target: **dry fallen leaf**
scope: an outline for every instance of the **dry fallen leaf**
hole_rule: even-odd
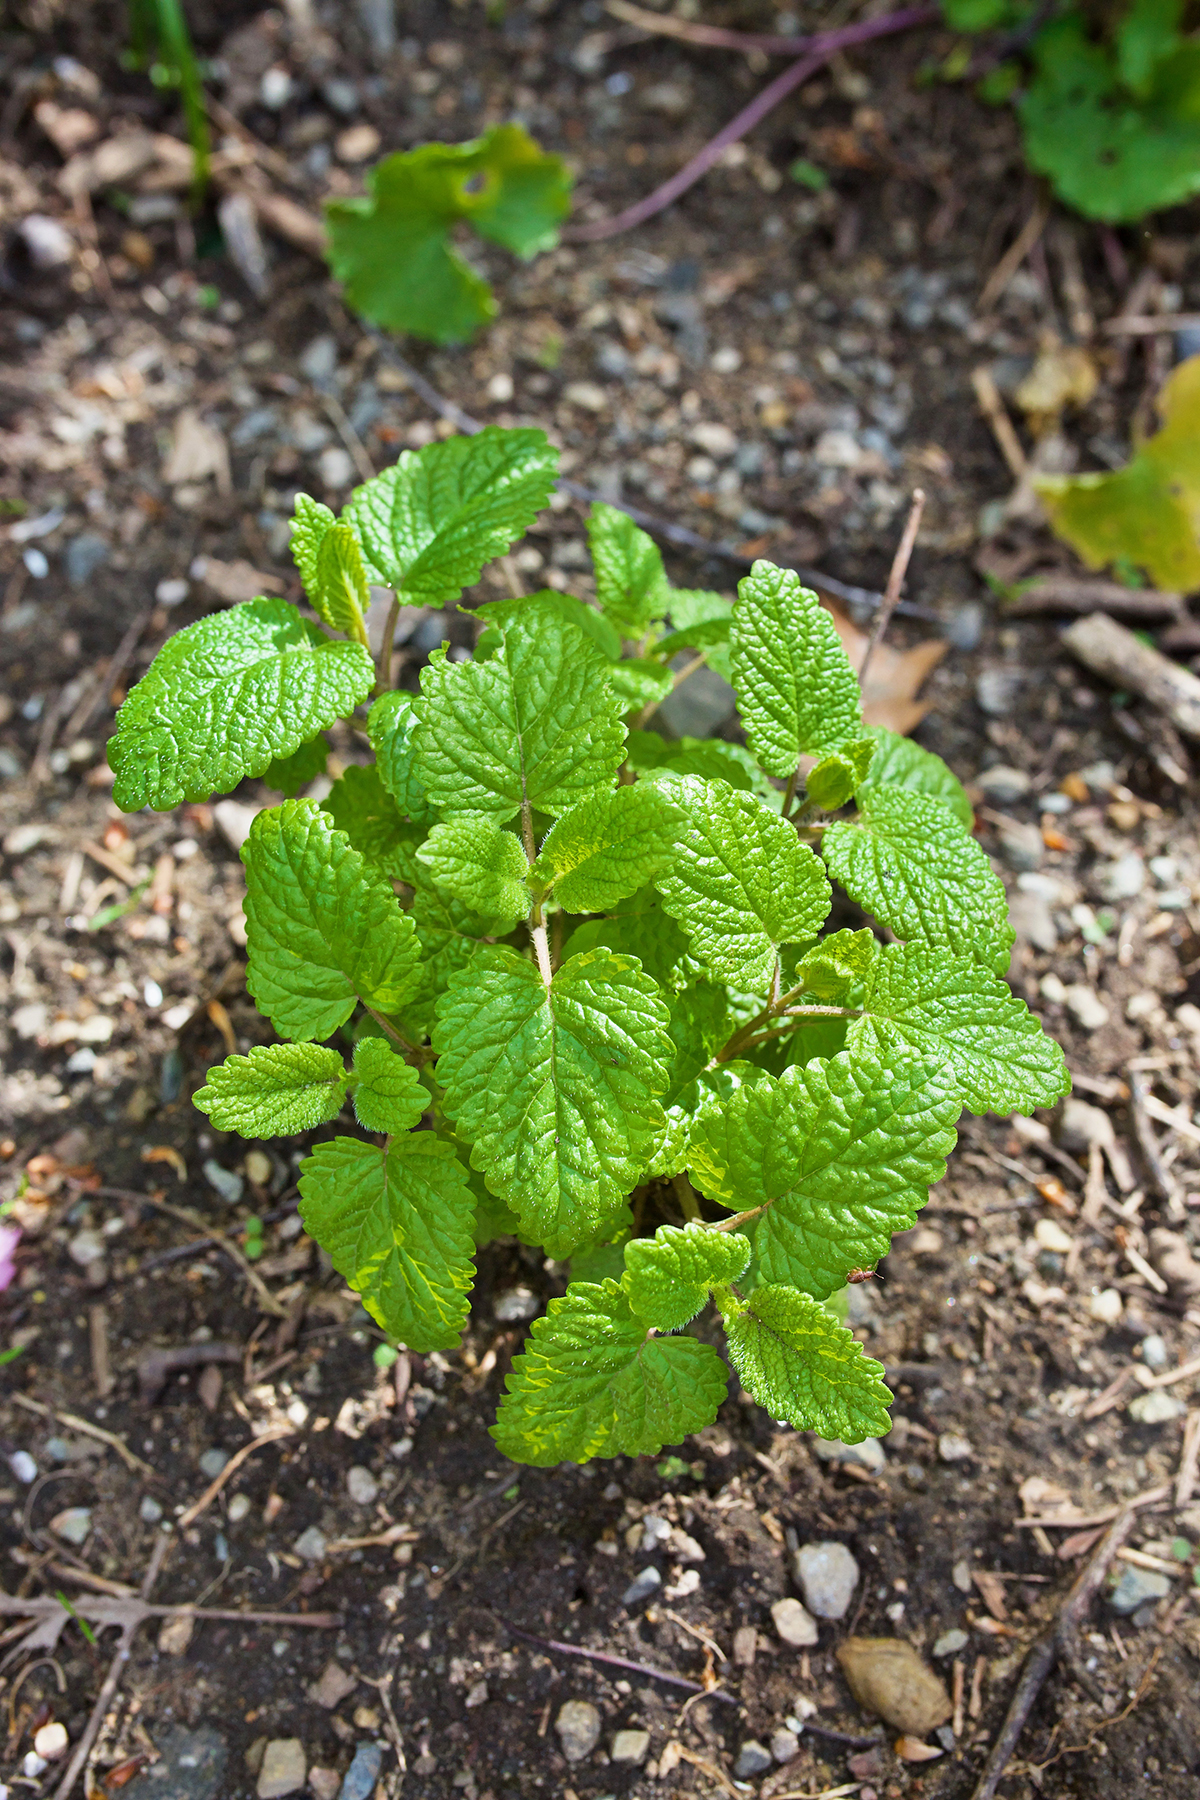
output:
[[[946,654],[948,646],[945,640],[929,639],[906,650],[894,650],[885,639],[876,649],[871,660],[864,697],[863,718],[868,725],[885,727],[901,735],[908,735],[931,708],[932,702],[921,702],[915,697],[928,676]],[[852,666],[857,670],[861,665],[870,638],[834,606],[828,606],[834,623]]]
[[[211,475],[215,477],[219,491],[225,495],[231,492],[231,481],[228,450],[224,436],[218,429],[202,420],[194,407],[184,407],[176,418],[171,448],[163,470],[163,479],[172,486],[202,481]]]
[[[193,560],[189,572],[194,579],[201,581],[223,601],[233,604],[251,600],[260,596],[280,593],[285,587],[283,580],[277,576],[261,571],[244,559],[225,561],[204,555]]]
[[[1027,417],[1035,436],[1039,437],[1056,424],[1067,405],[1084,406],[1092,399],[1098,385],[1098,371],[1089,353],[1080,346],[1064,346],[1052,335],[1043,344],[1032,368],[1015,390],[1014,398]]]
[[[896,1740],[894,1747],[895,1754],[902,1760],[915,1763],[934,1760],[942,1756],[943,1752],[940,1748],[933,1746],[910,1735],[903,1735]]]
[[[141,1151],[141,1160],[148,1163],[167,1163],[181,1181],[186,1181],[188,1176],[186,1163],[178,1150],[171,1145],[145,1145]]]

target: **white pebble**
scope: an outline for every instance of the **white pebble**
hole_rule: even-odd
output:
[[[1053,1253],[1067,1255],[1073,1247],[1073,1240],[1065,1230],[1053,1219],[1043,1218],[1036,1223],[1034,1235],[1038,1246]]]
[[[1095,1293],[1089,1298],[1088,1309],[1091,1318],[1106,1325],[1115,1324],[1120,1318],[1123,1311],[1123,1298],[1116,1288],[1106,1288]]]
[[[59,1721],[53,1721],[42,1726],[36,1733],[33,1740],[35,1752],[48,1763],[63,1755],[69,1744],[69,1738],[65,1727]]]

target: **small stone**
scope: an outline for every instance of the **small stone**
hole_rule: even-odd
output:
[[[209,1184],[228,1205],[236,1205],[241,1201],[244,1191],[244,1180],[238,1173],[226,1169],[213,1158],[209,1158],[202,1164],[202,1171]]]
[[[139,1515],[142,1521],[147,1524],[157,1524],[163,1516],[163,1508],[159,1502],[149,1495],[145,1495],[142,1499],[139,1508]]]
[[[512,375],[504,370],[493,375],[488,382],[485,391],[488,399],[497,404],[506,404],[512,400],[515,389]]]
[[[980,774],[976,784],[989,800],[997,804],[1012,804],[1023,798],[1029,791],[1032,784],[1030,776],[1023,771],[1006,765],[997,765]]]
[[[246,1174],[250,1181],[260,1187],[266,1186],[270,1181],[274,1172],[274,1166],[270,1158],[264,1151],[252,1150],[246,1155],[245,1162]]]
[[[772,1768],[773,1760],[770,1750],[756,1740],[751,1739],[743,1742],[733,1770],[735,1779],[744,1780],[763,1773]]]
[[[1155,1371],[1162,1371],[1168,1366],[1169,1354],[1165,1340],[1159,1335],[1152,1333],[1143,1338],[1141,1345],[1142,1359],[1147,1367]]]
[[[945,1432],[938,1439],[938,1457],[943,1463],[951,1464],[968,1460],[975,1455],[971,1441],[959,1433]]]
[[[690,441],[706,454],[716,460],[722,460],[733,455],[737,448],[738,442],[736,435],[728,425],[720,422],[700,421],[690,431]]]
[[[310,1699],[327,1711],[332,1711],[356,1689],[357,1681],[334,1659],[330,1659],[316,1682],[310,1685],[307,1691]]]
[[[92,1512],[90,1508],[77,1507],[66,1509],[55,1515],[50,1521],[50,1528],[55,1534],[66,1542],[77,1547],[81,1546],[89,1537],[92,1527]]]
[[[297,1738],[270,1740],[265,1749],[256,1787],[258,1800],[278,1800],[301,1790],[306,1783],[307,1765],[301,1740]]]
[[[473,1710],[487,1703],[490,1697],[488,1682],[484,1679],[480,1679],[471,1686],[466,1694],[464,1704],[467,1710]]]
[[[630,1584],[622,1596],[622,1604],[627,1607],[633,1607],[639,1605],[650,1597],[661,1585],[661,1575],[657,1568],[651,1565],[641,1571]]]
[[[1094,1320],[1105,1325],[1113,1325],[1121,1318],[1124,1304],[1120,1292],[1114,1288],[1106,1288],[1091,1295],[1088,1304],[1089,1315]]]
[[[1096,1031],[1109,1022],[1110,1011],[1093,989],[1082,983],[1076,983],[1065,987],[1065,1004],[1081,1028],[1089,1032]]]
[[[591,1702],[570,1699],[561,1707],[554,1723],[566,1760],[572,1764],[580,1762],[590,1755],[599,1741],[601,1730],[601,1718],[598,1710]]]
[[[520,1286],[497,1293],[493,1300],[493,1314],[499,1322],[516,1322],[535,1318],[542,1308],[542,1300],[527,1287]]]
[[[181,576],[160,580],[155,587],[155,599],[157,603],[169,609],[181,604],[188,596],[190,589],[190,582]]]
[[[381,140],[379,132],[374,126],[364,122],[349,127],[338,135],[334,145],[335,153],[339,161],[349,164],[365,162],[374,156],[379,148]]]
[[[769,1747],[774,1761],[779,1764],[785,1764],[793,1760],[799,1752],[799,1737],[793,1730],[786,1728],[779,1728],[772,1734]]]
[[[748,1668],[754,1665],[757,1649],[758,1632],[753,1625],[744,1625],[736,1629],[733,1635],[732,1650],[734,1663],[739,1666]]]
[[[644,1762],[650,1747],[650,1733],[647,1729],[631,1729],[620,1730],[613,1735],[611,1755],[612,1762],[639,1765]]]
[[[1005,818],[1003,823],[998,826],[1001,852],[1007,865],[1018,873],[1036,871],[1041,865],[1045,852],[1045,845],[1039,826],[1030,822]]]
[[[804,1545],[797,1550],[794,1560],[794,1572],[809,1612],[819,1619],[837,1620],[843,1618],[848,1611],[860,1577],[859,1566],[848,1548],[835,1540]]]
[[[936,1660],[954,1655],[966,1647],[969,1641],[969,1633],[959,1628],[953,1628],[938,1637],[933,1647],[933,1655]]]
[[[1187,1411],[1186,1403],[1177,1396],[1162,1389],[1155,1389],[1134,1397],[1127,1409],[1129,1417],[1139,1424],[1148,1425],[1159,1425],[1184,1416]]]
[[[228,1521],[232,1524],[240,1523],[248,1514],[251,1509],[251,1502],[248,1495],[241,1493],[235,1495],[230,1499],[227,1510]]]
[[[28,1485],[37,1479],[38,1469],[35,1459],[26,1452],[18,1450],[8,1457],[8,1465],[14,1477],[24,1485]]]
[[[908,1642],[898,1638],[876,1638],[850,1637],[835,1652],[857,1703],[900,1731],[921,1738],[949,1719],[954,1708],[943,1686]]]
[[[155,1766],[157,1773],[153,1790],[170,1800],[222,1800],[229,1789],[224,1780],[228,1758],[228,1747],[221,1733],[206,1721],[192,1731],[180,1725],[170,1726],[155,1734],[160,1757]]]
[[[357,1745],[354,1757],[342,1784],[340,1800],[370,1800],[380,1776],[383,1752],[380,1744],[373,1742],[362,1742]]]
[[[834,1464],[859,1466],[874,1474],[879,1473],[886,1465],[886,1454],[878,1438],[866,1438],[861,1444],[849,1445],[837,1440],[826,1440],[814,1437],[812,1447],[820,1461]]]
[[[317,1526],[310,1526],[296,1540],[293,1547],[296,1554],[306,1561],[315,1563],[321,1561],[325,1557],[327,1548],[327,1537]]]
[[[350,486],[354,479],[356,472],[354,463],[348,452],[340,445],[332,445],[322,450],[317,460],[317,467],[321,480],[326,487],[339,490]]]
[[[315,1800],[338,1800],[342,1785],[341,1777],[335,1769],[317,1765],[308,1771],[308,1787]]]
[[[195,1626],[194,1614],[180,1613],[163,1621],[157,1640],[157,1647],[160,1653],[175,1656],[184,1655],[190,1646]]]
[[[1141,1606],[1167,1597],[1171,1592],[1171,1578],[1158,1572],[1125,1565],[1108,1598],[1108,1606],[1121,1616],[1133,1615]]]
[[[1073,1239],[1054,1219],[1044,1218],[1037,1222],[1034,1233],[1035,1239],[1040,1248],[1059,1255],[1067,1255],[1073,1247]]]
[[[968,1595],[973,1591],[974,1585],[971,1566],[967,1559],[961,1558],[952,1567],[952,1581],[957,1590]]]
[[[1130,851],[1114,861],[1103,865],[1096,871],[1098,886],[1103,898],[1111,902],[1118,902],[1134,898],[1141,893],[1146,881],[1146,868],[1141,856],[1136,851]]]
[[[95,572],[109,560],[110,547],[104,538],[93,532],[83,532],[68,542],[65,549],[64,560],[65,570],[69,584],[76,588],[83,588]]]
[[[372,1505],[377,1497],[379,1489],[378,1482],[370,1470],[361,1465],[353,1465],[347,1473],[347,1488],[351,1499],[356,1505],[364,1507]]]
[[[68,1251],[73,1261],[79,1266],[84,1268],[93,1263],[103,1260],[105,1253],[104,1241],[98,1232],[86,1227],[77,1233],[68,1243]]]
[[[567,404],[583,410],[598,414],[607,411],[609,407],[609,397],[604,388],[591,381],[576,381],[567,384],[563,391],[563,399]]]
[[[1172,1291],[1185,1296],[1200,1294],[1200,1265],[1194,1257],[1189,1242],[1183,1234],[1159,1227],[1152,1230],[1149,1237],[1150,1258],[1156,1269],[1166,1280]]]
[[[993,717],[1003,717],[1012,712],[1021,682],[1021,676],[1017,671],[1002,667],[991,667],[982,671],[976,680],[976,697],[981,710]]]
[[[223,1472],[229,1460],[229,1453],[220,1447],[211,1447],[200,1455],[198,1465],[201,1473],[207,1476],[210,1480],[215,1479]]]
[[[225,798],[213,807],[213,819],[231,849],[239,854],[260,808]]]
[[[817,1644],[819,1634],[815,1619],[799,1601],[790,1596],[774,1603],[771,1608],[771,1614],[777,1633],[783,1642],[795,1648],[807,1648]]]
[[[24,1755],[21,1766],[23,1775],[34,1783],[49,1765],[35,1750],[31,1750]],[[27,556],[31,553],[26,551]]]
[[[62,1756],[68,1747],[69,1739],[65,1726],[56,1720],[44,1725],[37,1730],[33,1740],[33,1747],[37,1755],[49,1763]]]
[[[652,1553],[659,1545],[668,1541],[671,1536],[671,1527],[669,1522],[660,1516],[648,1513],[642,1520],[639,1547],[643,1553]]]

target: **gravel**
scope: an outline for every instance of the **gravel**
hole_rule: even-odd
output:
[[[815,1620],[805,1607],[796,1599],[788,1597],[774,1603],[771,1608],[771,1614],[777,1633],[783,1642],[795,1648],[813,1647],[818,1641],[818,1628]]]
[[[599,1741],[601,1730],[601,1717],[597,1708],[590,1702],[570,1699],[561,1707],[555,1721],[555,1726],[566,1760],[572,1764],[580,1762],[590,1755]]]
[[[804,1544],[795,1553],[794,1572],[808,1611],[818,1618],[837,1620],[843,1618],[849,1609],[860,1578],[859,1565],[846,1545],[833,1541]]]

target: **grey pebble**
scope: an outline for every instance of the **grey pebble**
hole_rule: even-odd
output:
[[[627,1607],[637,1606],[650,1597],[661,1585],[661,1576],[657,1568],[651,1565],[640,1571],[622,1595],[622,1604]]]
[[[774,1760],[770,1750],[761,1743],[752,1739],[743,1743],[734,1767],[734,1777],[740,1781],[763,1773],[772,1768]]]
[[[1169,1354],[1165,1341],[1160,1335],[1153,1333],[1144,1338],[1141,1345],[1142,1360],[1149,1369],[1161,1371],[1168,1366]]]
[[[1127,1409],[1129,1417],[1139,1424],[1148,1425],[1162,1424],[1185,1415],[1187,1411],[1186,1403],[1177,1396],[1162,1389],[1155,1389],[1139,1395],[1131,1401]]]
[[[859,1566],[848,1548],[835,1540],[802,1545],[795,1553],[794,1572],[808,1610],[817,1617],[832,1620],[842,1619],[849,1609],[860,1577]]]
[[[159,1502],[149,1495],[145,1495],[140,1503],[139,1516],[143,1523],[154,1524],[159,1522],[163,1515],[163,1509]]]
[[[966,1647],[969,1641],[969,1633],[959,1628],[952,1628],[938,1637],[934,1644],[932,1653],[935,1660],[954,1655]]]
[[[362,1742],[357,1745],[354,1757],[342,1784],[339,1800],[370,1800],[380,1776],[383,1753],[381,1744],[373,1742]]]
[[[590,1702],[570,1699],[561,1707],[555,1721],[555,1728],[560,1740],[564,1756],[569,1763],[577,1763],[590,1755],[598,1743],[601,1731],[601,1719],[598,1709]]]
[[[1132,1615],[1149,1602],[1155,1602],[1168,1596],[1171,1591],[1171,1581],[1166,1575],[1125,1564],[1117,1583],[1107,1598],[1111,1610],[1122,1616]]]
[[[321,1561],[326,1553],[327,1539],[324,1533],[315,1526],[310,1526],[296,1540],[293,1547],[296,1554],[306,1561],[315,1563]]]
[[[82,588],[94,573],[109,560],[110,552],[109,545],[103,537],[93,532],[84,532],[67,542],[64,555],[65,570],[69,583],[76,588]]]
[[[209,1184],[228,1205],[235,1205],[241,1201],[244,1190],[244,1182],[242,1177],[234,1172],[226,1169],[213,1158],[208,1158],[202,1166],[202,1171]]]

